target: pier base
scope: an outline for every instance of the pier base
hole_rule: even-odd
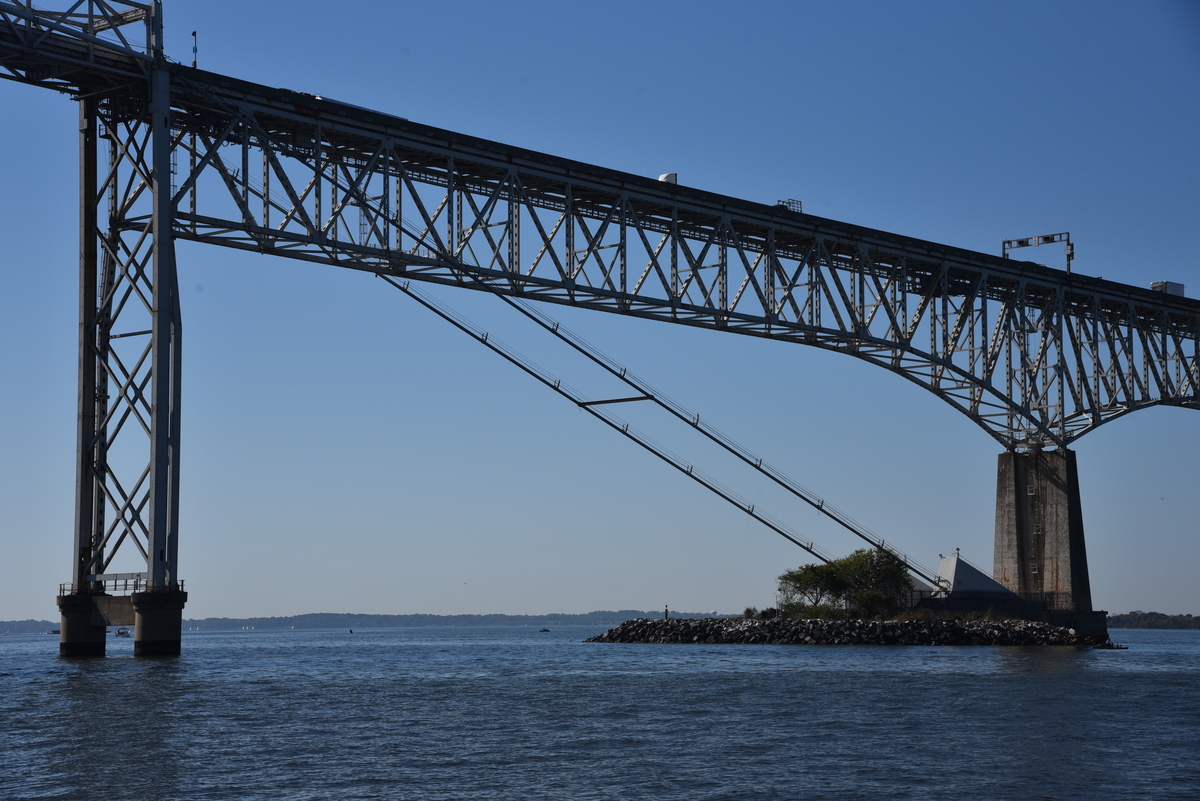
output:
[[[1046,621],[1052,625],[1074,630],[1077,636],[1085,638],[1095,644],[1100,644],[1109,639],[1107,627],[1107,611],[1053,611],[1047,613]]]
[[[57,596],[57,601],[60,611],[60,642],[59,653],[61,657],[105,657],[107,624],[92,594],[84,593]]]
[[[182,611],[187,600],[187,593],[179,590],[132,593],[132,600],[135,620],[134,647],[134,656],[178,656],[181,652]]]
[[[993,578],[1007,588],[1024,596],[1043,595],[1050,608],[1062,612],[1085,613],[1093,612],[1086,555],[1076,456],[1072,450],[1060,449],[1053,451],[1005,452],[999,456]]]

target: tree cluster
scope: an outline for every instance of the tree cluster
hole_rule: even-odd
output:
[[[1137,610],[1122,614],[1109,614],[1107,621],[1108,628],[1168,629],[1200,629],[1200,617],[1189,614],[1169,615],[1156,612],[1145,612]]]
[[[904,565],[893,555],[885,551],[870,549],[861,549],[845,557],[825,564],[809,564],[787,571],[777,579],[783,613],[789,617],[857,617],[866,618],[884,615],[908,606],[913,583]]]

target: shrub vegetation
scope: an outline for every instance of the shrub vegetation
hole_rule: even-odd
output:
[[[825,564],[807,564],[786,572],[777,579],[783,614],[788,617],[834,619],[882,617],[907,607],[912,584],[911,579],[903,564],[889,552],[872,549],[860,549],[845,557]]]

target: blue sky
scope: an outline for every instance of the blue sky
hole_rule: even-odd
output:
[[[199,32],[201,67],[255,81],[320,94],[443,127],[643,175],[678,172],[680,183],[763,202],[795,197],[819,215],[996,254],[1005,238],[1069,230],[1076,245],[1075,271],[1141,286],[1172,279],[1200,297],[1195,235],[1200,214],[1200,12],[1194,3],[754,3],[736,11],[717,3],[251,3],[167,1],[168,53],[188,63],[193,29]],[[187,617],[347,612],[532,613],[627,608],[735,611],[772,602],[774,577],[806,556],[365,274],[180,243],[185,349],[181,572],[191,593]],[[892,373],[811,348],[552,308],[567,326],[925,564],[956,547],[987,570],[991,563],[997,442],[948,406]],[[0,83],[0,232],[5,289],[0,295],[0,542],[5,552],[0,619],[53,618],[56,585],[69,579],[73,493],[77,286],[76,105],[46,90]],[[1153,408],[1106,425],[1077,442],[1094,601],[1100,609],[1199,613],[1200,412]],[[665,428],[653,434],[836,554],[858,547],[854,540]],[[573,376],[572,364],[491,298],[447,290],[438,297],[553,372]],[[1057,249],[1034,257],[1059,267]]]

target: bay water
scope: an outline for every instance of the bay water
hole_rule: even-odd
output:
[[[134,659],[131,640],[110,638],[106,659],[60,660],[54,635],[0,636],[0,799],[1006,799],[1200,799],[1200,631],[1112,631],[1128,651],[1001,647],[636,645],[583,643],[601,627],[406,628],[402,629],[186,632],[179,658]]]

